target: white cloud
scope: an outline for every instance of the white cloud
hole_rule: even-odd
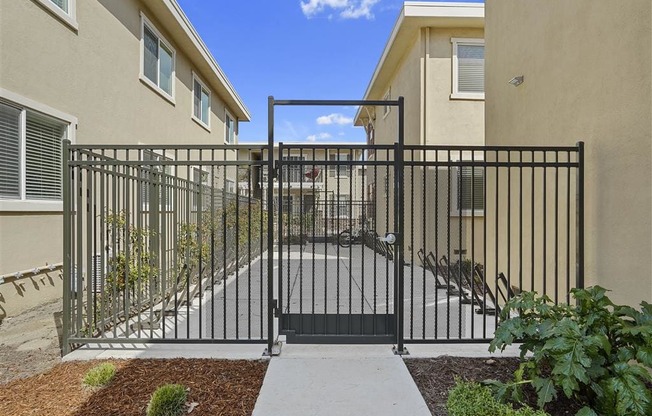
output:
[[[339,16],[344,19],[357,19],[363,17],[367,19],[373,19],[372,7],[380,0],[309,0],[305,2],[300,3],[302,11],[306,17],[310,18],[322,12],[327,8],[332,9],[339,13]]]
[[[347,117],[342,114],[338,113],[333,113],[328,115],[317,117],[316,121],[318,125],[328,125],[335,124],[344,125],[353,123],[353,118]]]
[[[332,137],[329,133],[318,133],[320,134],[315,134],[307,136],[306,139],[306,140],[310,142],[314,142],[319,139],[328,139]]]

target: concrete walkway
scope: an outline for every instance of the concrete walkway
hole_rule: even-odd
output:
[[[284,345],[281,356],[272,358],[259,396],[253,414],[255,416],[303,416],[372,415],[376,416],[391,415],[429,416],[431,414],[426,404],[401,358],[392,353],[391,346],[383,345],[364,346]]]

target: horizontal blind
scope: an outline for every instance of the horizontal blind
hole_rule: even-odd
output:
[[[484,45],[458,45],[458,92],[484,93]]]
[[[61,200],[62,194],[62,151],[61,147],[66,131],[66,124],[32,112],[28,111],[26,121],[26,160],[26,166],[25,187],[27,199],[48,200]]]
[[[460,178],[459,201],[460,206],[457,208],[464,210],[480,210],[484,209],[484,169],[480,167],[463,166],[461,170]]]
[[[20,118],[21,110],[0,102],[0,199],[20,199]]]

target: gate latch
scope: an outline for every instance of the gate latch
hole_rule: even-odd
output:
[[[385,242],[390,245],[394,245],[396,243],[397,239],[397,235],[394,233],[387,233],[386,232],[385,237],[378,237],[379,240]]]
[[[279,316],[278,300],[274,298],[272,307],[273,311],[273,314],[275,318],[278,318]]]

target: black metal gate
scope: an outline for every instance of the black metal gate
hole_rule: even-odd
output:
[[[402,189],[402,166],[399,162],[403,137],[403,100],[377,102],[361,101],[331,101],[277,100],[269,99],[270,144],[274,143],[274,106],[343,106],[378,105],[398,107],[399,121],[396,145],[378,146],[356,145],[340,145],[278,144],[276,156],[276,181],[268,187],[274,190],[278,222],[278,254],[277,265],[278,287],[276,315],[279,319],[280,334],[286,336],[288,342],[318,343],[392,343],[401,338],[399,320],[402,309],[402,288],[403,270],[400,266],[403,252],[400,230],[402,226],[400,194],[393,200],[386,194],[368,193],[369,175],[374,182],[380,178],[398,189]],[[376,233],[379,220],[388,232],[383,237]],[[375,209],[381,205],[385,209],[381,219]]]

